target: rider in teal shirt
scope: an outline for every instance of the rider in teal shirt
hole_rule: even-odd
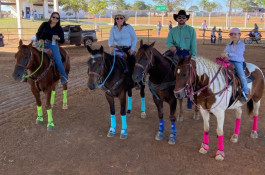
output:
[[[185,24],[188,19],[191,16],[186,14],[185,10],[180,10],[178,14],[174,14],[174,19],[178,22],[178,26],[175,27],[171,29],[168,35],[167,41],[166,42],[166,46],[173,52],[178,48],[187,50],[191,52],[192,57],[195,57],[197,54],[197,48],[196,33],[194,28]]]

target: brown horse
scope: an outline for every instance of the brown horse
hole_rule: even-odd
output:
[[[57,84],[60,77],[59,71],[55,68],[53,68],[54,61],[47,56],[47,55],[42,53],[34,47],[32,47],[32,42],[28,45],[23,44],[22,40],[20,40],[19,43],[18,51],[15,55],[16,63],[14,71],[12,75],[15,80],[20,80],[25,77],[25,73],[29,72],[31,76],[27,80],[31,87],[31,90],[36,99],[38,116],[36,120],[36,124],[41,124],[43,121],[42,105],[40,97],[40,92],[43,91],[46,97],[46,108],[48,116],[48,120],[47,129],[49,131],[54,130],[54,125],[52,115],[52,105],[54,104],[55,90]],[[70,68],[70,61],[68,53],[62,48],[60,48],[60,53],[64,56],[65,60],[64,65],[67,75],[69,74]],[[63,85],[63,109],[67,109],[67,83]]]
[[[210,113],[214,114],[217,119],[218,148],[215,159],[218,160],[224,160],[225,154],[224,155],[223,136],[223,128],[225,116],[225,110],[230,109],[236,109],[236,123],[234,133],[231,138],[231,142],[236,143],[239,135],[242,110],[241,107],[245,104],[238,100],[239,97],[233,97],[233,84],[228,83],[228,79],[227,75],[223,69],[225,68],[209,60],[198,56],[195,60],[190,58],[185,59],[181,58],[175,70],[176,78],[178,81],[175,86],[175,96],[179,99],[181,99],[187,95],[191,100],[196,93],[198,100],[198,105],[204,121],[203,142],[199,151],[200,153],[205,154],[209,151],[209,125]],[[258,112],[260,107],[260,101],[262,97],[264,89],[264,76],[262,71],[255,65],[250,63],[246,63],[247,68],[251,74],[249,80],[248,87],[250,91],[249,102],[248,100],[247,105],[250,115],[253,111],[254,116],[253,119],[253,125],[251,135],[252,138],[258,138],[257,129]]]
[[[152,45],[143,44],[142,39],[140,42],[140,47],[136,54],[136,65],[133,74],[133,80],[137,83],[143,81],[146,74],[149,74],[149,80],[148,85],[150,90],[153,95],[153,99],[155,104],[157,108],[159,121],[159,130],[154,138],[157,140],[162,140],[164,136],[164,130],[163,107],[163,103],[164,101],[169,104],[170,108],[171,132],[168,143],[171,144],[175,144],[176,140],[176,133],[177,131],[175,121],[176,121],[175,112],[176,112],[177,100],[174,96],[173,92],[176,80],[174,73],[175,66],[175,62],[169,58],[165,58],[160,52],[153,47],[155,43],[150,44]],[[179,113],[177,119],[179,121],[183,121],[182,110],[182,98],[179,102]],[[195,113],[195,119],[199,118],[199,112],[196,107]]]

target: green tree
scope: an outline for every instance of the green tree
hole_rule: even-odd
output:
[[[252,11],[255,7],[259,7],[259,5],[262,5],[265,0],[255,0],[257,1],[249,0],[232,0],[232,4],[233,8],[242,10],[243,11]],[[231,0],[228,0],[228,4],[230,1]]]
[[[75,17],[77,21],[77,12],[80,12],[78,11],[83,10],[87,12],[88,2],[85,0],[61,0],[58,2],[60,3],[58,4],[63,6],[63,10],[73,10],[73,12],[75,13]]]
[[[143,10],[150,9],[150,6],[146,5],[144,1],[137,0],[132,6],[132,10]]]
[[[202,0],[199,4],[200,7],[204,10],[208,12],[211,12],[217,10],[221,8],[221,5],[217,3],[208,1],[209,0]]]
[[[112,9],[123,10],[129,10],[131,8],[130,4],[128,4],[124,1],[126,0],[109,0],[109,5],[110,5]]]
[[[190,6],[188,9],[188,11],[199,11],[199,7],[197,6]]]
[[[108,4],[106,0],[89,0],[88,3],[88,7],[87,11],[91,14],[97,14],[104,15],[106,11],[106,6],[107,8]]]

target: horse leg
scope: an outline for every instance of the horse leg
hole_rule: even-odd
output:
[[[52,87],[51,96],[51,100],[50,102],[52,109],[54,105],[56,90],[55,92],[55,82],[54,85]]]
[[[238,139],[240,131],[240,124],[241,122],[242,108],[240,107],[236,109],[236,122],[235,126],[234,133],[231,138],[230,141],[234,143],[237,143],[238,141]]]
[[[198,109],[197,105],[195,105],[195,113],[193,117],[194,120],[199,120],[200,118],[199,111],[199,107]],[[198,104],[197,97],[197,95],[194,95],[194,98],[195,104]]]
[[[170,134],[168,143],[172,145],[175,144],[176,140],[177,140],[176,135],[177,131],[176,126],[175,120],[176,121],[175,113],[177,104],[177,100],[173,95],[173,99],[172,100],[171,99],[169,103],[170,105],[170,112],[171,128],[171,134]],[[182,100],[181,101],[182,103]]]
[[[224,160],[225,156],[224,152],[223,137],[223,132],[224,118],[225,116],[224,111],[220,111],[222,110],[218,111],[217,116],[216,114],[217,120],[217,127],[218,143],[218,150],[217,150],[215,159],[220,161]]]
[[[210,116],[208,111],[201,109],[200,111],[202,115],[204,124],[203,139],[203,144],[202,142],[201,147],[199,151],[200,153],[205,154],[208,152],[209,148],[209,122]]]
[[[108,102],[110,107],[110,111],[111,115],[110,116],[111,121],[111,125],[107,135],[107,137],[114,137],[114,136],[116,133],[116,122],[115,109],[114,102],[114,98],[106,94],[106,98]]]
[[[177,121],[182,122],[183,122],[184,119],[183,116],[182,104],[183,100],[181,99],[179,99],[179,111],[178,109],[179,113],[178,111]],[[176,104],[177,106],[177,101]]]
[[[67,100],[67,83],[64,83],[63,86],[63,105],[62,109],[68,109]]]
[[[260,107],[260,99],[258,102],[254,102],[254,99],[253,102],[253,115],[254,113],[253,120],[252,131],[250,136],[252,136],[250,137],[254,139],[258,138],[258,132],[257,134],[258,125],[258,123],[257,125],[258,119],[259,111],[258,111]]]
[[[130,115],[132,108],[132,88],[129,88],[128,91],[128,100],[127,113],[127,117],[130,117]]]
[[[31,90],[35,98],[37,105],[37,111],[38,115],[36,119],[36,124],[42,124],[43,120],[42,103],[41,105],[40,93],[35,87],[34,85],[31,85]]]
[[[120,135],[120,139],[127,139],[128,135],[127,130],[126,113],[125,108],[126,110],[126,92],[123,93],[122,92],[119,98],[120,100],[120,104],[121,108],[120,106],[121,109],[120,110],[122,125],[122,129]]]
[[[47,130],[50,131],[54,130],[54,126],[55,126],[53,122],[52,112],[50,100],[51,100],[51,91],[53,90],[49,89],[45,91],[44,91],[46,98],[46,106],[48,118]]]
[[[140,93],[141,97],[141,118],[146,118],[147,116],[145,110],[146,110],[145,103],[145,93],[144,89],[145,91],[145,86],[143,85],[141,85]]]
[[[153,94],[153,99],[156,105],[158,111],[159,123],[159,131],[156,133],[155,140],[159,140],[159,141],[163,139],[164,135],[163,133],[164,131],[165,126],[164,128],[163,110],[163,101],[161,101],[157,100],[155,96]]]

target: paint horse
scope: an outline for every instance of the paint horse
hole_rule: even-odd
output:
[[[110,113],[111,125],[107,135],[107,137],[113,137],[116,133],[116,118],[115,113],[114,98],[119,98],[121,108],[120,110],[122,125],[122,129],[120,135],[120,139],[126,139],[128,135],[127,129],[126,114],[126,93],[128,90],[128,98],[127,115],[129,115],[131,111],[132,107],[132,88],[127,87],[125,79],[125,75],[124,71],[125,67],[123,58],[117,56],[113,56],[105,52],[104,51],[102,46],[98,50],[93,50],[87,45],[87,49],[90,54],[90,57],[88,63],[88,74],[89,76],[88,81],[88,85],[89,89],[93,90],[99,87],[100,88],[105,91],[105,95],[110,107]],[[145,99],[144,86],[141,86],[140,95],[141,93],[141,117],[144,118],[146,117],[145,108]]]
[[[209,125],[210,113],[214,114],[217,119],[218,148],[215,159],[218,160],[224,160],[225,156],[223,142],[223,128],[225,116],[225,109],[236,109],[236,121],[234,133],[231,138],[231,142],[237,143],[240,130],[240,124],[242,111],[241,107],[246,103],[247,105],[249,114],[254,113],[253,122],[253,127],[251,133],[252,138],[258,138],[257,129],[258,112],[260,107],[260,101],[262,97],[264,88],[264,76],[261,70],[256,65],[249,63],[245,63],[252,77],[252,81],[248,83],[248,88],[250,89],[249,100],[250,101],[243,103],[238,100],[240,96],[233,98],[234,94],[232,92],[234,84],[230,84],[228,81],[228,77],[224,67],[207,59],[200,57],[193,59],[189,58],[180,60],[175,70],[176,78],[177,80],[174,91],[175,95],[179,100],[187,96],[192,99],[194,94],[198,94],[198,105],[204,121],[203,142],[199,151],[200,153],[205,154],[209,151]]]
[[[47,130],[49,131],[54,130],[54,124],[52,114],[52,106],[54,103],[55,93],[55,89],[57,84],[60,77],[59,71],[53,67],[54,61],[47,56],[47,55],[43,53],[44,47],[41,52],[34,47],[32,47],[32,42],[28,45],[23,44],[22,40],[20,40],[19,43],[18,51],[15,55],[16,63],[14,71],[12,75],[15,80],[21,80],[26,77],[28,77],[28,83],[30,84],[31,90],[35,98],[37,105],[37,109],[38,115],[36,120],[36,124],[43,124],[43,118],[42,103],[40,97],[40,92],[43,91],[46,97],[46,107],[48,118]],[[64,65],[67,75],[69,74],[70,68],[70,61],[68,53],[62,48],[60,48],[60,53],[64,56],[65,60]],[[63,109],[68,109],[67,102],[67,84],[63,84]],[[28,76],[24,74],[28,72],[30,73]]]
[[[155,137],[156,140],[162,140],[164,136],[164,132],[165,126],[164,128],[163,109],[163,101],[167,102],[170,107],[170,115],[169,117],[171,121],[171,132],[168,143],[171,144],[175,144],[176,140],[176,135],[177,131],[175,122],[176,120],[175,114],[176,110],[177,102],[173,92],[176,81],[174,74],[175,67],[175,63],[170,58],[166,58],[158,51],[153,47],[155,42],[150,45],[144,44],[142,40],[140,42],[140,47],[136,54],[136,62],[135,69],[133,75],[133,80],[138,83],[142,81],[145,77],[145,75],[149,74],[149,80],[148,85],[150,90],[153,95],[153,99],[158,111],[159,125],[159,129]],[[182,110],[182,100],[179,100],[179,108],[178,121],[183,121]],[[196,116],[198,116],[199,110],[196,111]]]

